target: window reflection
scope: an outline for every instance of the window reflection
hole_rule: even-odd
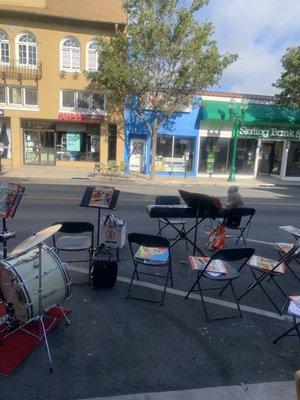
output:
[[[290,146],[288,156],[286,175],[287,176],[300,176],[300,142],[290,142]]]
[[[62,161],[69,161],[73,162],[78,161],[91,161],[95,162],[99,161],[100,157],[100,138],[99,133],[85,132],[80,132],[57,132],[57,142],[56,148],[57,160]]]
[[[163,135],[159,135],[157,141],[156,170],[159,171],[172,173],[173,172],[191,172],[193,168],[193,164],[195,144],[195,138],[181,137],[169,136]]]

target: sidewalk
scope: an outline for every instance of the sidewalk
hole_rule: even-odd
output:
[[[270,383],[264,383],[235,386],[225,386],[221,387],[197,389],[182,391],[170,392],[152,393],[136,394],[121,396],[105,397],[90,399],[91,400],[296,400],[295,382],[272,382]]]
[[[92,183],[111,182],[139,184],[170,185],[186,185],[221,186],[228,187],[234,183],[228,182],[227,178],[205,177],[186,177],[162,176],[156,176],[154,180],[150,180],[147,176],[140,174],[132,174],[122,177],[99,175],[95,176],[91,170],[82,168],[63,168],[44,166],[46,167],[30,166],[24,166],[20,170],[10,170],[5,166],[1,174],[2,178],[9,179],[16,179],[33,183],[44,183],[44,182],[56,184],[82,184],[88,181]],[[266,176],[262,179],[255,179],[251,178],[237,177],[236,184],[242,188],[250,188],[280,186],[300,186],[300,182],[282,181],[273,177]]]

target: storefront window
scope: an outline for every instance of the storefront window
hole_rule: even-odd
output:
[[[171,136],[164,136],[160,135],[162,136],[158,136],[157,143],[156,165],[156,171],[158,171],[171,172],[172,168],[172,155],[173,141],[173,137]]]
[[[27,165],[55,165],[55,132],[41,129],[35,130],[24,129],[23,133],[24,143],[24,163]]]
[[[2,156],[2,159],[11,159],[11,129],[10,120],[8,119],[0,119],[0,130],[2,138],[2,142],[4,149]]]
[[[194,147],[195,143],[194,140],[189,139],[185,138],[175,138],[174,145],[174,152],[172,170],[174,172],[192,172],[194,153]]]
[[[229,138],[211,137],[202,137],[200,145],[200,153],[199,172],[206,173],[225,173],[228,171],[230,140]]]
[[[99,128],[100,127],[96,126],[97,129],[87,129],[87,132],[79,131],[57,132],[56,135],[56,148],[57,160],[62,161],[72,161],[70,162],[79,161],[99,161],[100,157],[100,143]]]
[[[255,161],[256,155],[257,139],[238,139],[237,143],[236,166],[236,173],[245,174],[254,174]]]
[[[281,142],[277,141],[279,142],[274,142],[273,149],[273,153],[272,168],[271,173],[274,174],[279,175],[281,171],[281,167],[283,148],[283,142]]]
[[[157,142],[156,169],[157,171],[170,172],[191,172],[193,168],[193,164],[195,143],[195,139],[193,138],[159,135]]]
[[[290,146],[288,156],[286,175],[287,176],[294,177],[299,177],[300,175],[300,142],[290,142]]]

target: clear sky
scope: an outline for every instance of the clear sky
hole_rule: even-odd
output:
[[[230,52],[239,54],[239,60],[228,68],[221,79],[219,87],[213,88],[217,90],[259,94],[274,94],[277,90],[271,86],[280,76],[282,70],[280,60],[286,49],[300,44],[300,0],[210,0],[209,5],[202,8],[198,15],[200,20],[206,19],[214,23],[215,29],[215,37],[221,52]]]

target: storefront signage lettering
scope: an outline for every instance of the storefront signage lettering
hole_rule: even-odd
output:
[[[300,141],[300,129],[287,129],[287,130],[275,128],[268,128],[250,127],[252,128],[242,126],[240,129],[239,134],[240,137],[244,137],[251,138],[251,137],[261,139],[286,140],[291,140]]]
[[[99,116],[90,114],[70,113],[66,113],[60,112],[62,113],[59,113],[58,119],[64,121],[69,121],[86,122],[90,122],[99,123],[104,121],[104,116]]]

